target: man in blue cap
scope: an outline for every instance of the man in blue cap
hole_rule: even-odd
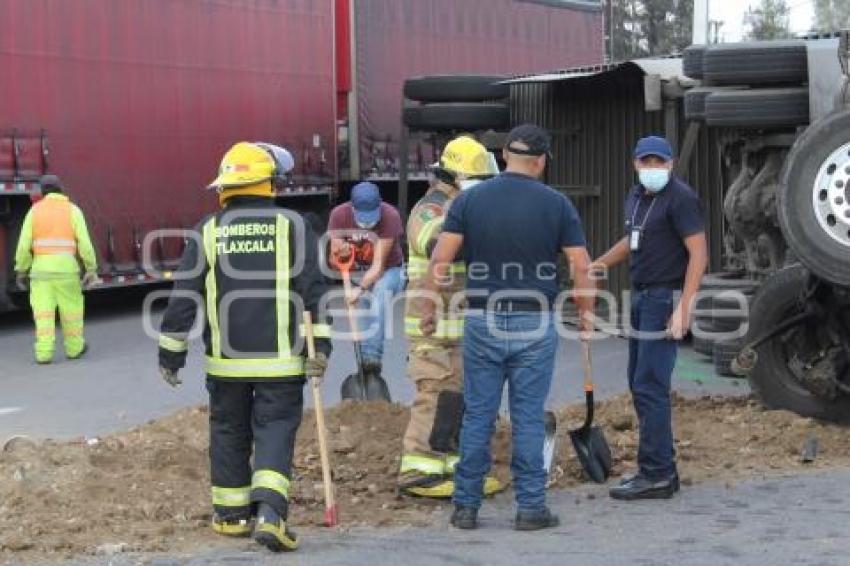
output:
[[[362,309],[369,311],[369,319],[359,325],[363,338],[361,346],[364,373],[380,377],[384,344],[386,311],[393,296],[401,292],[404,282],[402,270],[403,256],[401,245],[403,226],[400,215],[395,207],[382,201],[378,187],[372,182],[361,182],[353,187],[350,202],[335,207],[330,214],[328,229],[331,239],[331,254],[337,261],[346,262],[354,255],[356,267],[365,272],[359,281],[351,301],[359,301]]]
[[[702,208],[698,196],[688,185],[673,175],[673,151],[668,141],[661,137],[651,136],[639,139],[634,152],[634,165],[640,182],[631,189],[625,203],[625,236],[595,262],[591,269],[598,275],[606,273],[609,268],[628,260],[632,287],[628,378],[639,423],[638,472],[626,477],[609,492],[612,498],[624,500],[671,498],[680,486],[675,461],[671,416],[671,378],[677,354],[677,344],[688,331],[694,298],[707,265],[707,248]]]

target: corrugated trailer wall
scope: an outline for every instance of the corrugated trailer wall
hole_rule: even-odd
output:
[[[547,182],[569,194],[579,211],[584,224],[592,256],[597,257],[624,236],[624,200],[628,190],[636,182],[630,156],[635,141],[646,134],[664,134],[664,111],[648,112],[644,109],[643,73],[639,69],[626,67],[618,72],[554,82],[516,84],[512,90],[512,119],[514,123],[535,122],[552,131],[554,146],[554,162],[547,172]],[[719,151],[715,139],[702,128],[687,180],[699,193],[705,209],[709,234],[712,269],[719,268],[722,248],[722,184],[719,177]],[[628,285],[627,270],[621,268],[614,272],[608,288],[618,296]],[[686,124],[679,107],[679,140],[684,140]]]
[[[514,75],[567,66],[600,64],[604,57],[604,35],[601,5],[593,2],[553,2],[549,0],[355,0],[356,75],[361,163],[365,175],[370,168],[372,143],[390,141],[390,152],[394,158],[400,131],[400,115],[403,81],[412,76],[432,74],[497,74]]]

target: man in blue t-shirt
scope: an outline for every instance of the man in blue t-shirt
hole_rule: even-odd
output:
[[[698,197],[690,187],[672,174],[674,160],[671,146],[665,138],[651,136],[639,140],[634,151],[634,163],[640,182],[629,191],[625,208],[625,236],[593,264],[594,271],[605,272],[613,266],[628,260],[632,285],[628,380],[639,422],[638,473],[624,477],[620,484],[609,491],[612,498],[624,500],[670,498],[680,487],[674,456],[670,401],[671,379],[677,352],[677,343],[688,331],[692,304],[707,264],[707,249],[702,208]]]
[[[557,339],[552,309],[558,292],[556,266],[559,254],[566,254],[575,275],[581,321],[589,320],[585,313],[592,308],[592,288],[588,275],[589,259],[580,218],[569,199],[539,181],[551,154],[549,134],[535,125],[523,125],[511,130],[502,153],[507,164],[507,171],[462,193],[451,206],[432,257],[425,285],[426,291],[437,291],[437,281],[448,276],[448,267],[462,249],[467,266],[466,290],[469,303],[464,325],[464,411],[460,442],[461,458],[455,469],[455,510],[450,521],[458,528],[476,528],[484,479],[491,466],[490,443],[506,379],[508,383],[513,439],[512,471],[517,503],[516,529],[534,530],[558,525],[558,519],[545,505],[546,473],[543,466],[544,406],[551,383]],[[422,332],[427,335],[435,331],[434,303],[427,300],[423,301]]]

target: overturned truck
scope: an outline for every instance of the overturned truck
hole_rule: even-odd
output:
[[[747,374],[754,393],[767,407],[789,409],[804,415],[832,420],[850,419],[850,93],[848,89],[849,34],[784,42],[760,42],[688,48],[683,57],[684,74],[703,83],[684,95],[686,119],[718,131],[725,177],[731,181],[724,192],[723,215],[726,222],[723,243],[725,266],[746,274],[742,288],[755,288],[749,281],[759,281],[749,308],[748,332],[742,339],[715,343],[713,347],[737,355],[732,370]]]
[[[711,268],[702,285],[711,292],[698,301],[693,348],[711,358],[720,375],[747,374],[754,392],[767,408],[789,409],[805,416],[834,420],[850,420],[850,82],[848,78],[849,34],[793,40],[689,47],[680,57],[636,60],[520,77],[502,83],[510,84],[510,125],[532,120],[548,128],[553,136],[555,159],[547,171],[547,183],[571,196],[585,221],[593,254],[598,255],[623,236],[624,192],[634,181],[629,150],[637,137],[662,132],[679,150],[677,172],[697,190],[706,208]],[[465,120],[430,127],[445,139],[457,131],[501,128],[493,123],[472,127],[477,110]],[[422,135],[423,126],[409,119],[409,108],[403,118],[402,139]],[[626,274],[620,271],[609,285],[616,295],[627,287]],[[492,132],[476,131],[484,142],[500,138]],[[466,82],[487,80],[482,77],[466,77]],[[402,178],[401,200],[408,190]]]

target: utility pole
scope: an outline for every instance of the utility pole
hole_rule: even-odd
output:
[[[693,38],[692,43],[696,45],[704,45],[708,43],[709,33],[709,0],[694,0],[693,19]]]

